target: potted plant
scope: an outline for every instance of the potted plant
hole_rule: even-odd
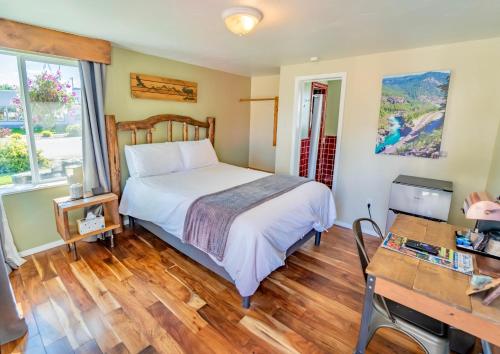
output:
[[[41,73],[35,75],[33,79],[28,79],[29,99],[31,105],[32,117],[34,123],[41,126],[43,130],[50,130],[54,128],[58,119],[64,117],[65,115],[76,102],[75,92],[72,92],[72,85],[68,82],[63,82],[62,78],[61,71],[57,70],[55,74],[45,68]],[[19,112],[22,112],[22,102],[18,96],[13,101],[17,107]]]

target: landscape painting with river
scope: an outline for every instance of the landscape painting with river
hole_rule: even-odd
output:
[[[426,72],[384,77],[382,83],[382,93],[377,141],[375,152],[385,154],[431,158],[439,158],[450,76],[450,71],[430,71]]]

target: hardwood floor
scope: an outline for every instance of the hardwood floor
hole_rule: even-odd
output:
[[[134,237],[130,229],[118,236],[115,249],[107,249],[100,244],[79,242],[80,259],[74,262],[64,246],[28,257],[28,262],[10,276],[19,307],[29,324],[29,332],[24,338],[2,346],[1,353],[207,353],[352,353],[357,339],[364,286],[351,230],[334,227],[324,236],[320,247],[315,247],[312,240],[288,259],[285,266],[272,273],[252,298],[252,307],[248,310],[241,308],[241,299],[233,285],[172,249],[164,242],[139,227]],[[368,348],[370,353],[421,353],[416,344],[395,331],[384,329],[377,333]],[[367,246],[372,253],[377,246],[375,238],[367,237]]]

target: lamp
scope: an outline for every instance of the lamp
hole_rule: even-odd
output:
[[[465,214],[466,218],[479,220],[500,221],[500,203],[496,201],[486,192],[473,192],[464,200],[463,210]]]
[[[249,7],[235,7],[226,9],[222,14],[222,17],[228,30],[240,36],[245,35],[252,31],[257,24],[262,20],[263,14],[257,9]]]

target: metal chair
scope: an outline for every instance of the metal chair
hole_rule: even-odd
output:
[[[368,344],[378,328],[385,327],[390,328],[403,333],[410,337],[418,343],[427,354],[449,354],[449,342],[447,336],[447,326],[441,322],[409,308],[378,295],[375,295],[373,299],[374,303],[374,310],[370,321],[368,339]],[[363,239],[362,228],[361,229],[362,222],[370,223],[377,234],[380,241],[384,238],[379,226],[371,219],[367,218],[361,218],[354,221],[353,227],[360,263],[366,283],[367,277],[366,269],[370,261]]]

